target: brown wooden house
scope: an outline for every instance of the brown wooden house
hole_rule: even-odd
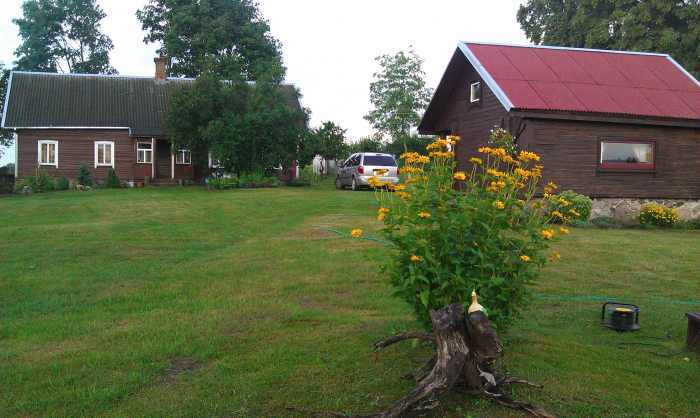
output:
[[[545,179],[594,198],[673,199],[700,199],[700,83],[668,55],[660,54],[550,47],[460,43],[450,62],[419,127],[422,134],[455,134],[463,137],[456,150],[459,164],[464,167],[477,148],[487,142],[490,130],[495,126],[503,127],[515,135],[519,146],[542,155]]]
[[[168,183],[183,180],[200,180],[210,173],[212,158],[194,158],[189,150],[173,148],[164,130],[164,116],[171,93],[184,84],[193,83],[193,78],[167,78],[164,58],[156,58],[156,77],[140,77],[113,75],[62,74],[14,71],[10,74],[2,119],[2,128],[15,130],[16,137],[16,177],[20,178],[36,174],[39,169],[53,176],[63,176],[74,180],[81,165],[87,166],[97,181],[104,180],[110,167],[114,169],[121,180],[137,183],[145,180]],[[289,98],[289,105],[301,108],[294,86],[283,85],[284,95]]]

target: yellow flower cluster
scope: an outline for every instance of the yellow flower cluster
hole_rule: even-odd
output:
[[[523,262],[528,262],[532,259],[529,256],[525,255],[521,255],[520,258]]]
[[[652,224],[666,226],[675,224],[680,219],[676,209],[667,207],[666,206],[654,203],[650,203],[642,207],[639,219],[642,224]]]
[[[536,161],[540,161],[540,157],[536,153],[522,150],[524,151],[519,152],[518,159],[523,162]]]
[[[505,204],[502,201],[498,200],[493,203],[493,206],[498,209],[503,209],[505,208]]]
[[[422,155],[416,152],[409,152],[401,155],[400,158],[405,161],[406,164],[428,164],[430,161],[430,157]]]
[[[387,215],[390,211],[390,209],[384,207],[380,207],[378,210],[378,214],[377,218],[379,221],[383,221],[385,219],[386,213]]]
[[[429,153],[429,156],[435,158],[446,158],[444,159],[450,158],[454,158],[454,152],[450,151],[433,151]]]
[[[504,159],[507,155],[507,151],[503,148],[479,147],[478,150],[479,153],[486,154],[494,157]]]
[[[486,173],[492,176],[499,177],[497,178],[507,177],[507,175],[506,173],[495,169],[490,168],[486,170]]]
[[[551,229],[543,229],[540,234],[541,234],[542,238],[546,239],[548,240],[553,238],[554,236],[554,231]]]
[[[474,165],[481,165],[483,164],[483,160],[481,158],[475,157],[473,157],[469,159],[469,162]]]
[[[461,181],[465,181],[467,177],[466,173],[462,171],[458,171],[454,173],[453,178],[456,180]]]
[[[550,194],[554,192],[558,187],[554,182],[549,182],[544,188],[544,193]]]
[[[401,173],[408,174],[419,174],[424,172],[423,168],[417,167],[406,166],[401,168]]]
[[[527,179],[528,178],[532,175],[532,172],[528,170],[523,169],[518,167],[518,168],[515,169],[514,172],[517,176]]]
[[[488,187],[485,189],[489,192],[497,192],[501,190],[506,187],[506,183],[503,181],[498,180],[500,181],[492,181]]]
[[[430,212],[422,211],[418,213],[418,217],[419,217],[423,219],[430,218],[431,216]]]
[[[367,180],[369,186],[373,188],[379,188],[391,186],[391,183],[387,181],[383,181],[379,179],[380,178],[375,175],[374,175]]]
[[[359,229],[355,228],[357,229],[352,229],[351,234],[351,236],[355,238],[359,238],[362,237],[363,233],[362,229]]]
[[[416,263],[417,263],[423,260],[424,259],[420,256],[413,254],[415,255],[411,255],[410,260],[411,262]]]

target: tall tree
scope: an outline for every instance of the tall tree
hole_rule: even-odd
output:
[[[700,78],[700,0],[528,0],[526,4],[520,6],[517,15],[518,21],[529,39],[534,43],[563,46],[626,50],[669,53],[694,75]]]
[[[281,165],[285,167],[296,157],[297,147],[305,129],[305,112],[290,105],[290,94],[298,94],[284,89],[275,83],[261,81],[251,85],[242,80],[222,82],[219,77],[206,71],[193,84],[174,93],[166,117],[167,130],[176,147],[185,147],[193,150],[193,158],[198,155],[206,157],[207,150],[227,171],[239,174],[264,170]]]
[[[4,64],[0,63],[0,110],[1,113],[4,109],[4,107],[6,96],[9,76],[10,70],[4,68]],[[0,156],[1,158],[4,152],[4,147],[12,145],[13,139],[13,131],[6,129],[0,128]]]
[[[257,80],[262,78],[278,81],[283,79],[285,71],[282,62],[280,43],[270,34],[269,24],[262,16],[256,2],[249,0],[152,0],[135,14],[148,34],[143,40],[147,43],[156,43],[160,45],[159,52],[170,57],[171,61],[169,70],[172,75],[179,76],[198,77],[207,67],[223,78],[233,78],[240,76],[247,80]]]
[[[312,162],[317,155],[322,157],[321,170],[321,174],[324,175],[328,174],[326,161],[331,160],[336,160],[345,154],[347,148],[346,139],[346,134],[347,130],[342,128],[331,121],[327,121],[317,128],[309,131],[305,137],[300,147],[299,160],[302,166],[307,165]]]
[[[411,47],[407,52],[401,51],[392,55],[387,54],[375,57],[381,69],[373,75],[374,79],[370,85],[370,100],[374,108],[364,117],[385,140],[402,140],[408,137],[411,127],[415,127],[419,123],[422,113],[428,105],[432,92],[426,85],[422,60]]]
[[[106,15],[94,0],[26,0],[22,6],[23,17],[12,20],[19,28],[21,44],[15,51],[17,69],[57,72],[91,73],[112,74],[117,72],[109,63],[109,52],[114,48],[111,39],[100,31],[100,22]]]

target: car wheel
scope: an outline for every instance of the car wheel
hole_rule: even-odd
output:
[[[344,188],[342,184],[341,179],[338,177],[336,177],[335,184],[336,189],[341,190]]]
[[[359,187],[355,178],[356,177],[353,177],[351,187],[353,191],[358,191],[359,189]]]

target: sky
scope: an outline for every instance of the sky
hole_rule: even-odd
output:
[[[412,46],[423,59],[428,87],[436,87],[459,40],[529,44],[516,19],[516,13],[521,0],[434,0],[428,1],[398,0],[260,0],[261,12],[270,23],[272,35],[282,42],[284,62],[287,68],[286,81],[297,86],[303,95],[302,105],[311,109],[311,126],[330,120],[347,129],[349,139],[353,141],[372,133],[371,127],[363,118],[370,110],[369,85],[378,67],[374,59],[377,55],[405,50]],[[110,54],[111,64],[123,75],[154,75],[155,44],[143,44],[144,34],[134,12],[143,6],[148,0],[97,0],[108,16],[102,21],[102,30],[113,40],[114,48]],[[13,52],[19,44],[17,29],[11,19],[20,16],[22,0],[2,0],[3,9],[0,15],[0,61],[9,66],[14,60]],[[0,166],[14,161],[14,149],[6,149],[0,162]]]

